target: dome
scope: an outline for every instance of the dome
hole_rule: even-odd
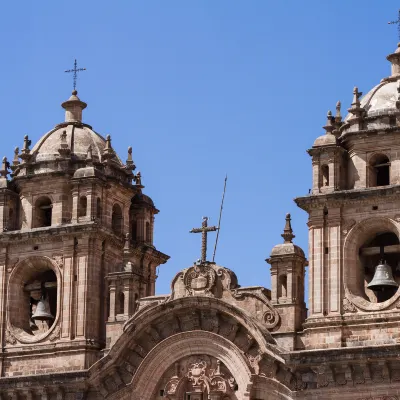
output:
[[[154,205],[154,203],[150,197],[142,193],[138,193],[138,194],[134,196],[132,200],[132,204],[146,204],[152,207],[156,207]]]
[[[89,147],[91,146],[94,161],[100,161],[101,159],[102,153],[106,146],[106,139],[94,131],[87,125],[81,124],[78,126],[75,124],[61,124],[51,131],[45,134],[35,145],[31,151],[32,157],[32,161],[38,162],[55,160],[60,158],[59,150],[61,141],[61,136],[65,131],[66,135],[66,141],[70,150],[75,159],[86,159]],[[122,167],[121,160],[115,155],[115,158]]]
[[[61,154],[66,151],[70,154],[74,160],[86,160],[89,148],[94,161],[102,162],[102,156],[105,148],[109,154],[107,158],[111,158],[121,166],[123,166],[122,162],[110,148],[110,141],[107,147],[107,140],[96,132],[88,125],[81,122],[82,118],[82,112],[88,105],[81,101],[77,95],[77,91],[75,89],[69,99],[61,104],[65,111],[65,122],[56,126],[54,129],[44,135],[31,150],[31,162],[53,161],[61,158]]]
[[[317,138],[314,143],[313,146],[314,147],[326,146],[331,145],[336,145],[337,143],[336,137],[332,134],[328,133]]]
[[[392,63],[392,72],[390,77],[385,78],[377,85],[370,90],[367,94],[360,98],[359,103],[359,107],[365,111],[364,117],[372,117],[388,115],[398,113],[398,109],[396,105],[399,99],[400,60],[400,42],[395,52],[386,58]],[[345,123],[350,121],[357,116],[350,112],[344,120]],[[357,99],[355,96],[352,106]]]
[[[397,110],[396,104],[398,97],[398,93],[397,89],[398,85],[397,81],[383,81],[372,89],[364,96],[360,100],[360,106],[363,107],[366,112],[366,116],[375,116],[385,114],[390,114],[398,111]],[[346,118],[345,117],[345,122],[354,117],[353,114],[348,114]]]
[[[281,255],[282,256],[294,254],[298,255],[305,258],[305,255],[303,250],[298,246],[292,243],[282,243],[284,244],[279,244],[273,247],[273,248],[270,255],[273,256]]]

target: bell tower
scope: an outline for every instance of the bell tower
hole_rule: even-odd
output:
[[[21,152],[17,147],[11,166],[5,157],[0,170],[0,339],[3,356],[0,361],[3,376],[42,374],[83,370],[88,368],[103,356],[108,344],[120,334],[121,323],[133,314],[137,299],[155,294],[156,268],[167,261],[169,257],[156,249],[153,242],[154,217],[159,212],[151,199],[143,193],[141,173],[134,173],[136,167],[132,158],[132,148],[128,149],[127,161],[123,163],[112,147],[110,135],[103,137],[82,121],[82,112],[87,106],[74,90],[71,97],[61,105],[65,110],[65,120],[43,136],[31,149],[31,140],[26,135]]]
[[[311,193],[307,196],[296,198],[296,204],[309,213],[309,313],[304,326],[304,340],[306,349],[315,349],[393,344],[399,343],[400,313],[400,215],[398,208],[400,197],[400,87],[399,62],[400,46],[395,53],[387,56],[392,65],[392,73],[364,96],[356,86],[353,91],[351,104],[346,117],[342,121],[338,104],[335,117],[329,112],[325,128],[326,134],[318,138],[308,152],[312,158],[313,186]]]

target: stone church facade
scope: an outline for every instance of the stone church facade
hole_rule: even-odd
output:
[[[81,119],[86,105],[75,92],[63,105],[66,120],[47,133],[33,147],[27,135],[11,162],[4,158],[0,170],[0,399],[65,400],[79,399],[140,400],[258,400],[299,399],[400,400],[400,394],[400,49],[387,57],[392,66],[392,73],[364,96],[355,88],[347,117],[342,118],[339,102],[334,115],[328,112],[325,134],[316,139],[311,149],[313,186],[309,194],[294,200],[309,216],[309,261],[294,241],[289,214],[286,218],[281,243],[273,248],[267,261],[271,267],[272,290],[261,287],[241,287],[234,271],[206,260],[206,219],[199,231],[203,232],[203,255],[199,261],[178,273],[171,283],[171,294],[155,295],[156,268],[170,258],[154,247],[153,238],[155,216],[158,212],[152,200],[144,194],[140,173],[136,171],[130,147],[124,163],[113,150],[110,136],[103,138]],[[309,300],[307,310],[304,297],[306,267],[308,271]]]

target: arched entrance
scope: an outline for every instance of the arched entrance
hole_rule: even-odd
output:
[[[150,400],[168,399],[175,400],[208,400],[208,396],[214,400],[232,400],[248,398],[251,378],[251,372],[247,362],[239,348],[229,341],[218,334],[204,331],[190,331],[176,334],[166,339],[153,348],[145,358],[136,372],[131,384],[122,391],[110,397],[111,399]],[[165,383],[174,383],[174,373],[176,377],[176,390],[171,390],[169,395],[165,392],[168,388]],[[178,362],[181,370],[173,372]],[[219,361],[219,372],[216,362]],[[227,384],[226,390],[221,387]],[[171,370],[172,376],[167,375]],[[185,392],[187,387],[190,392]]]

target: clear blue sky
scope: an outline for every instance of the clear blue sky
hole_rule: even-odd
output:
[[[217,262],[236,271],[240,284],[270,286],[269,267],[264,260],[274,245],[281,242],[285,213],[291,212],[297,243],[307,252],[307,215],[294,205],[293,198],[307,193],[311,185],[311,162],[306,152],[316,137],[322,135],[328,109],[334,109],[337,100],[341,100],[345,111],[348,107],[356,84],[364,93],[389,74],[390,66],[384,57],[396,49],[397,28],[386,23],[397,18],[398,1],[346,0],[329,1],[207,0],[77,1],[59,2],[47,1],[1,2],[0,44],[2,50],[0,108],[2,113],[1,154],[11,157],[15,146],[21,144],[26,133],[35,141],[64,118],[60,103],[70,96],[72,81],[63,71],[72,67],[74,58],[87,69],[78,81],[79,96],[88,103],[83,119],[104,135],[111,133],[114,147],[125,160],[127,147],[132,144],[134,160],[142,173],[145,193],[151,196],[161,211],[156,219],[155,242],[157,248],[171,256],[170,262],[160,268],[157,293],[168,293],[172,277],[199,257],[201,237],[187,233],[191,228],[199,226],[203,215],[209,216],[212,223],[217,224],[224,175],[228,172],[229,178]]]

